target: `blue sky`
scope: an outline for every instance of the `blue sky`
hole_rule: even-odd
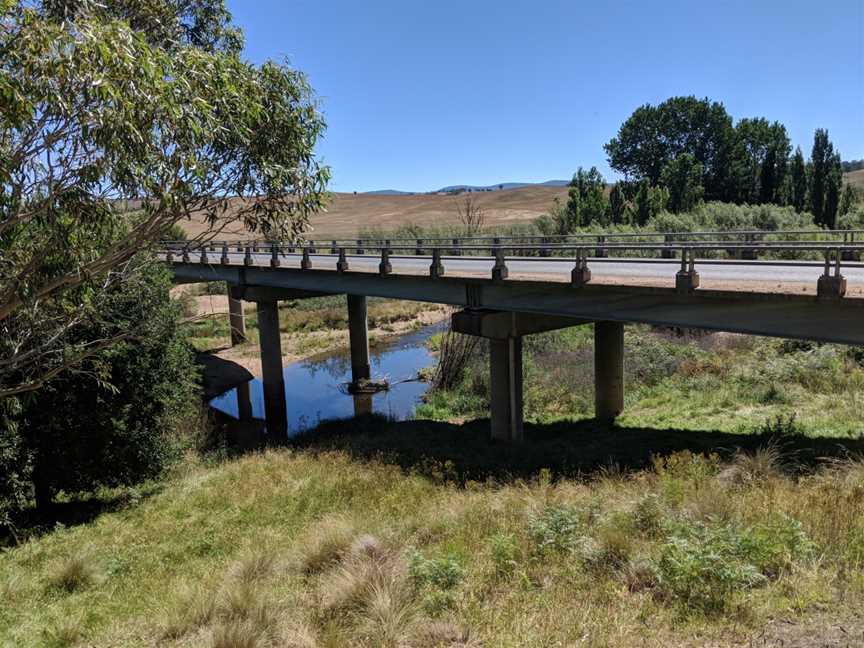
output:
[[[423,192],[456,183],[480,184],[569,178],[578,166],[597,165],[607,177],[612,177],[602,148],[635,107],[677,95],[706,96],[723,102],[733,117],[762,116],[784,122],[794,144],[809,152],[815,127],[825,127],[844,159],[864,158],[864,0],[606,1],[366,0],[362,2],[337,0],[226,0],[247,37],[246,54],[252,62],[288,57],[294,66],[306,72],[321,101],[329,126],[319,154],[333,169],[333,191],[362,191],[390,188]]]

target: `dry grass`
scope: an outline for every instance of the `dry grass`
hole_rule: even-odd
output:
[[[96,581],[97,572],[91,558],[82,554],[78,554],[61,559],[57,564],[53,573],[48,576],[49,587],[58,589],[67,593],[71,593],[88,588]]]
[[[397,469],[381,460],[358,461],[340,452],[269,451],[211,467],[188,468],[145,503],[73,529],[60,530],[0,554],[0,572],[15,595],[0,608],[0,635],[14,646],[109,646],[330,648],[338,646],[410,648],[504,646],[738,646],[773,638],[765,633],[771,619],[794,618],[800,639],[812,626],[846,624],[864,608],[864,465],[853,459],[828,463],[814,472],[794,476],[772,467],[787,464],[789,457],[755,453],[726,462],[690,452],[667,456],[645,470],[608,469],[584,474],[580,480],[552,480],[546,472],[524,479],[471,484],[464,488]],[[75,547],[88,546],[89,564],[114,565],[105,575],[73,593],[43,585]],[[699,588],[698,560],[714,551],[723,594],[714,598]],[[743,465],[750,476],[730,483],[724,472]],[[75,619],[64,630],[58,619]]]
[[[315,215],[311,219],[312,231],[309,236],[317,239],[340,238],[356,238],[360,228],[370,229],[394,230],[402,226],[413,224],[460,225],[460,220],[457,205],[464,197],[425,194],[394,196],[360,194],[356,195],[335,193],[326,211]],[[487,226],[504,226],[531,221],[547,212],[556,196],[566,202],[567,188],[534,186],[509,190],[471,194],[476,207],[483,211]],[[218,239],[233,240],[253,238],[235,224],[219,234]],[[193,221],[183,225],[191,237],[203,232],[203,223]]]

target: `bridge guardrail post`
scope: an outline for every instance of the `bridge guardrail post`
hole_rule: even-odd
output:
[[[363,240],[359,239],[356,242],[357,246],[356,251],[357,255],[364,255],[365,251],[363,245],[364,244]]]
[[[335,240],[331,240],[330,254],[335,255],[338,253],[337,241]]]
[[[860,261],[860,252],[853,249],[844,249],[841,254],[843,261]],[[844,232],[844,239],[843,241],[844,245],[849,244],[855,244],[855,232]]]
[[[345,248],[339,248],[339,255],[338,260],[336,266],[337,272],[342,273],[349,269],[349,265],[347,261]]]
[[[549,241],[548,237],[543,236],[541,240],[539,255],[541,257],[549,257],[551,253],[549,246]]]
[[[381,251],[381,260],[379,264],[379,276],[387,276],[392,274],[392,265],[390,261],[390,256],[391,252],[390,247],[390,241],[386,241],[385,246]]]
[[[202,246],[201,251],[199,262],[199,263],[204,264],[208,264],[209,262],[207,252],[207,246],[205,245],[206,246]]]
[[[661,258],[666,259],[670,259],[674,258],[674,250],[666,247],[661,250]],[[668,233],[664,235],[664,245],[669,246],[674,242],[674,236]]]
[[[170,264],[174,262],[174,257],[172,249],[169,245],[167,248],[166,246],[165,257],[165,261]]]
[[[757,248],[747,248],[741,251],[741,256],[740,254],[742,260],[756,260],[758,256]],[[753,243],[756,239],[754,235],[750,234],[746,234],[744,237],[744,243]]]
[[[599,258],[605,258],[609,256],[609,250],[602,247],[598,247],[595,251],[595,256]],[[603,246],[606,242],[606,237],[600,234],[597,238],[597,242],[598,246]]]
[[[229,249],[227,243],[222,246],[222,251],[220,261],[221,265],[228,265],[230,261],[229,254]]]
[[[499,247],[494,248],[495,263],[492,270],[492,277],[493,281],[501,281],[507,278],[509,274],[509,272],[505,262],[505,257],[503,248]]]
[[[270,268],[278,268],[281,264],[279,256],[280,249],[277,243],[271,243],[271,251]]]
[[[437,247],[433,249],[433,258],[430,267],[430,277],[434,279],[444,276],[445,269],[441,260],[441,250]]]
[[[420,256],[424,254],[422,247],[423,245],[423,240],[421,239],[417,239],[416,242],[415,250],[415,254],[416,256]]]
[[[587,251],[579,247],[576,251],[576,256],[575,265],[571,273],[571,285],[578,288],[583,286],[589,282],[591,278],[591,272],[587,264]]]
[[[453,248],[450,253],[454,256],[461,256],[462,253],[459,247],[460,243],[458,238],[453,238],[452,241]]]
[[[317,254],[317,249],[314,240],[310,240],[309,242],[308,240],[309,253],[312,254]]]
[[[695,270],[695,254],[692,250],[683,248],[681,258],[681,268],[676,275],[676,292],[683,294],[687,294],[691,293],[698,288],[700,281],[699,275]]]
[[[252,247],[248,245],[245,249],[244,258],[244,266],[252,266],[253,264]]]
[[[310,248],[306,246],[303,247],[301,262],[301,270],[308,270],[312,268],[312,264],[310,256]]]
[[[182,254],[182,259],[183,263],[190,263],[189,247],[187,245],[183,247]]]
[[[825,263],[823,275],[819,277],[817,284],[817,299],[840,299],[845,296],[847,287],[847,282],[841,273],[841,251],[837,249],[833,250],[835,259],[835,273],[831,276],[831,264],[832,250],[825,250]]]

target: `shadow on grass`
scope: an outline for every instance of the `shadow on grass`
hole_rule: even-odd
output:
[[[101,515],[118,511],[130,506],[134,506],[159,493],[164,485],[156,480],[133,488],[120,487],[107,493],[93,493],[67,499],[53,501],[40,508],[29,507],[20,512],[13,518],[13,529],[0,528],[0,547],[13,545],[27,539],[31,539],[52,531],[59,526],[70,527],[89,523]]]
[[[543,469],[549,470],[553,477],[573,477],[589,479],[612,469],[627,472],[643,469],[651,464],[652,457],[686,450],[695,453],[716,453],[722,458],[730,458],[738,449],[747,451],[775,443],[786,458],[790,472],[806,472],[813,469],[824,459],[864,454],[864,440],[757,434],[733,434],[721,432],[610,426],[597,423],[593,420],[525,425],[525,441],[518,444],[494,443],[489,437],[489,421],[483,419],[457,424],[421,420],[394,422],[379,416],[371,415],[353,420],[324,422],[314,430],[289,440],[290,446],[310,452],[337,450],[361,460],[376,459],[397,465],[406,471],[457,482],[494,480],[499,482],[536,476]]]

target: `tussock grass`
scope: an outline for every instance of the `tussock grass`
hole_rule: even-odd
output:
[[[60,590],[66,593],[73,593],[90,587],[97,580],[97,570],[90,557],[83,554],[77,554],[60,559],[48,577],[49,588]]]
[[[388,459],[355,458],[346,450],[316,450],[271,450],[216,465],[189,467],[142,504],[102,515],[90,524],[55,531],[0,554],[0,572],[17,593],[0,608],[0,636],[17,647],[45,645],[53,631],[56,645],[196,647],[200,646],[393,647],[403,648],[579,645],[605,646],[740,645],[759,639],[771,642],[771,619],[834,620],[857,632],[855,616],[864,603],[864,466],[850,457],[786,470],[758,470],[759,479],[728,480],[727,471],[739,468],[742,459],[687,451],[658,456],[642,468],[582,469],[577,480],[554,471],[460,483],[431,477],[460,468],[403,470]],[[81,546],[88,547],[89,564],[104,566],[105,574],[71,596],[44,583]],[[731,496],[721,507],[708,505],[724,491]],[[67,633],[56,620],[76,619]]]

